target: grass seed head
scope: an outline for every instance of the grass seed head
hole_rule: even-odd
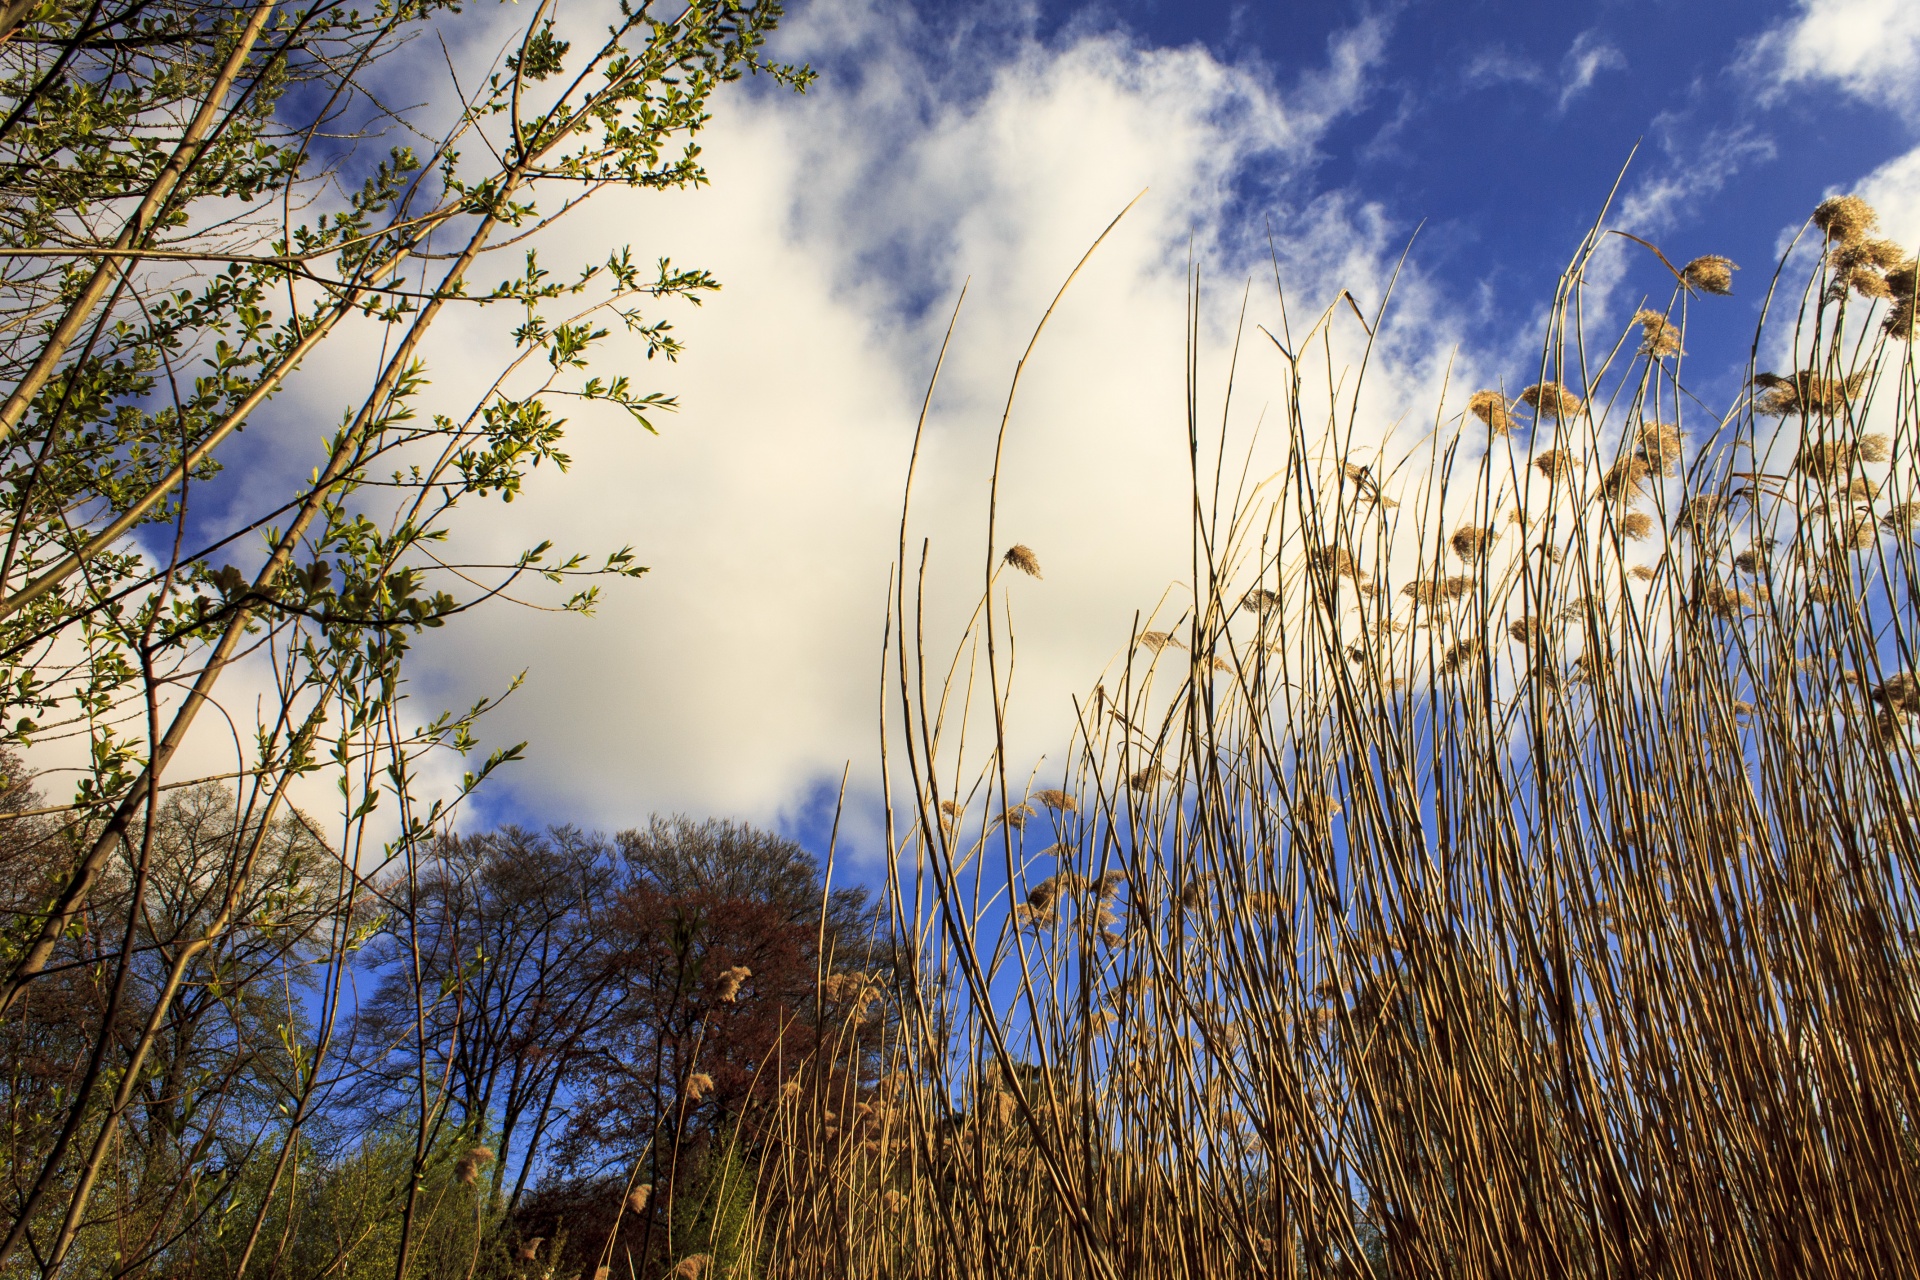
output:
[[[1682,508],[1678,522],[1679,531],[1706,538],[1713,531],[1724,512],[1724,502],[1718,494],[1701,494],[1689,499]]]
[[[1915,332],[1920,326],[1920,311],[1911,295],[1900,296],[1895,306],[1891,309],[1884,323],[1884,330],[1888,336],[1898,341],[1911,343]]]
[[[1803,370],[1789,377],[1770,373],[1756,374],[1752,383],[1762,391],[1753,401],[1755,412],[1771,416],[1838,412],[1865,387],[1866,371],[1861,371],[1845,378],[1828,377],[1811,370]]]
[[[712,1092],[715,1084],[710,1074],[703,1072],[694,1072],[686,1079],[685,1094],[690,1102],[697,1102]]]
[[[1505,396],[1495,390],[1481,390],[1473,394],[1468,401],[1468,407],[1471,413],[1482,421],[1492,434],[1507,434],[1512,428],[1511,404]]]
[[[1057,921],[1054,905],[1050,903],[1044,910],[1025,903],[1016,903],[1011,910],[1017,927],[1045,930],[1053,928]]]
[[[1920,259],[1908,258],[1903,261],[1886,269],[1886,279],[1897,301],[1908,302],[1915,298],[1916,286],[1920,284]]]
[[[1077,800],[1063,790],[1050,788],[1035,792],[1032,798],[1052,811],[1072,813],[1077,811]]]
[[[1671,474],[1682,458],[1682,439],[1680,430],[1676,425],[1662,422],[1642,422],[1637,435],[1640,455],[1652,469],[1663,475]]]
[[[1473,526],[1462,526],[1454,531],[1449,540],[1452,551],[1463,560],[1471,562],[1481,560],[1493,536],[1492,531]]]
[[[1258,613],[1278,609],[1284,601],[1278,593],[1265,588],[1255,588],[1247,594],[1242,603],[1242,608]]]
[[[1623,517],[1620,523],[1621,530],[1625,537],[1632,540],[1642,540],[1649,536],[1653,526],[1652,516],[1644,513],[1632,513]]]
[[[1868,266],[1882,272],[1897,270],[1905,258],[1904,250],[1894,241],[1870,237],[1840,251],[1851,264]]]
[[[1682,354],[1680,332],[1663,313],[1648,309],[1640,309],[1632,318],[1633,323],[1640,325],[1644,333],[1640,353],[1662,358]]]
[[[1878,530],[1871,513],[1848,513],[1834,521],[1833,536],[1836,543],[1843,550],[1862,551],[1872,548],[1878,542]]]
[[[1793,470],[1821,482],[1829,482],[1843,478],[1850,469],[1854,456],[1854,447],[1850,441],[1834,441],[1811,439],[1802,443],[1793,461]]]
[[[1888,271],[1885,277],[1893,303],[1885,322],[1885,332],[1896,340],[1911,342],[1916,325],[1916,286],[1920,284],[1920,262],[1910,258]]]
[[[1836,301],[1850,291],[1858,296],[1872,300],[1885,300],[1893,298],[1893,291],[1883,274],[1866,265],[1859,265],[1852,268],[1836,278],[1831,288],[1830,297]]]
[[[1724,618],[1733,618],[1752,608],[1754,604],[1753,597],[1746,591],[1729,584],[1716,583],[1706,586],[1703,599],[1706,605],[1715,615]]]
[[[1812,220],[1830,242],[1837,241],[1844,245],[1860,242],[1878,223],[1877,213],[1860,197],[1853,195],[1832,197],[1820,203],[1814,211]]]
[[[1136,792],[1143,793],[1151,791],[1155,786],[1170,776],[1160,765],[1154,764],[1133,773],[1128,779],[1129,787]]]
[[[1550,381],[1525,388],[1520,397],[1520,401],[1534,409],[1538,417],[1562,420],[1575,416],[1581,411],[1585,403],[1582,398],[1557,382]]]
[[[1906,502],[1892,506],[1882,520],[1882,525],[1890,532],[1911,536],[1920,532],[1920,502]]]
[[[737,1003],[742,985],[751,975],[751,970],[746,966],[734,966],[723,971],[718,982],[717,999],[722,1003],[732,1004]]]
[[[1544,452],[1535,457],[1532,465],[1549,479],[1571,477],[1579,464],[1569,450],[1553,449]]]
[[[476,1146],[461,1155],[456,1161],[454,1167],[454,1175],[457,1181],[463,1185],[473,1185],[477,1180],[480,1169],[495,1158],[493,1151],[485,1146]]]
[[[1912,673],[1900,673],[1889,678],[1871,691],[1870,696],[1874,702],[1899,715],[1908,716],[1920,713],[1920,682]]]
[[[867,986],[865,975],[855,972],[837,971],[827,975],[823,982],[823,992],[827,999],[834,1002],[861,997]]]
[[[1619,459],[1603,476],[1600,489],[1606,498],[1617,502],[1628,503],[1641,495],[1651,469],[1646,461],[1638,456],[1628,456]]]
[[[1694,259],[1683,268],[1681,274],[1682,281],[1693,289],[1706,293],[1723,296],[1731,294],[1732,272],[1739,269],[1729,258],[1717,255],[1706,255]]]
[[[1003,558],[1005,563],[1036,579],[1043,578],[1039,561],[1033,550],[1024,544],[1015,544],[1007,550]]]
[[[1412,600],[1416,607],[1432,607],[1445,603],[1445,597],[1442,583],[1429,579],[1421,578],[1405,585],[1401,593]]]
[[[626,1198],[625,1204],[628,1211],[635,1214],[644,1213],[649,1203],[653,1189],[651,1184],[643,1184],[632,1189]],[[793,1085],[797,1092],[797,1082],[787,1082]]]
[[[1441,670],[1448,674],[1456,673],[1475,659],[1481,652],[1481,642],[1476,638],[1469,637],[1462,639],[1449,647],[1442,656]]]
[[[1309,553],[1309,561],[1316,569],[1332,574],[1352,578],[1357,582],[1365,579],[1367,575],[1361,571],[1348,550],[1342,546],[1328,545]]]

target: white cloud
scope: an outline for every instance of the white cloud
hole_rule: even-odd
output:
[[[1748,125],[1714,128],[1696,142],[1682,147],[1673,137],[1667,118],[1655,122],[1668,163],[1652,178],[1633,189],[1621,204],[1621,225],[1644,233],[1662,231],[1693,211],[1702,199],[1718,193],[1741,168],[1774,159],[1778,151],[1771,137]]]
[[[1879,212],[1882,232],[1900,243],[1909,246],[1920,244],[1920,146],[1880,166],[1857,185],[1855,191]]]
[[[1821,80],[1835,82],[1854,96],[1920,118],[1920,7],[1909,0],[1800,0],[1798,15],[1761,36],[1749,50],[1746,62],[1779,87]]]
[[[1558,104],[1562,111],[1579,95],[1589,88],[1602,70],[1624,71],[1627,65],[1624,55],[1593,28],[1579,33],[1562,60]]]
[[[1463,77],[1471,87],[1487,87],[1500,84],[1519,84],[1554,94],[1561,112],[1592,85],[1603,70],[1626,70],[1626,59],[1618,48],[1601,36],[1597,28],[1579,32],[1553,72],[1541,64],[1500,44],[1481,50],[1466,67]]]
[[[518,808],[530,816],[612,828],[669,808],[774,821],[793,813],[851,761],[856,796],[876,795],[881,632],[912,426],[953,296],[971,281],[916,479],[913,540],[931,539],[929,621],[935,658],[955,642],[980,587],[993,435],[1014,362],[1055,289],[1094,236],[1143,187],[1149,190],[1067,296],[1029,367],[1011,422],[994,553],[1019,540],[1039,552],[1046,580],[1012,584],[1018,647],[1013,755],[1030,761],[1065,741],[1072,692],[1088,690],[1144,611],[1190,574],[1184,303],[1190,245],[1207,287],[1199,361],[1203,419],[1217,425],[1243,286],[1254,288],[1228,429],[1236,460],[1266,416],[1255,478],[1278,465],[1281,364],[1251,322],[1282,330],[1263,227],[1235,205],[1245,179],[1267,192],[1292,324],[1301,329],[1349,287],[1371,313],[1403,245],[1375,208],[1339,195],[1286,204],[1331,122],[1364,99],[1384,31],[1365,22],[1330,43],[1324,66],[1281,85],[1263,68],[1226,66],[1201,49],[1146,49],[1110,33],[1046,45],[1015,35],[991,68],[944,80],[895,13],[816,4],[788,38],[804,57],[856,49],[862,72],[799,97],[760,92],[727,95],[703,144],[712,185],[694,191],[622,194],[585,207],[542,244],[542,262],[559,274],[618,245],[714,270],[726,287],[702,308],[672,314],[689,353],[669,367],[615,347],[604,367],[681,398],[656,438],[590,408],[572,415],[570,476],[539,473],[519,500],[464,517],[449,556],[495,562],[544,537],[564,550],[634,546],[649,575],[609,587],[594,620],[495,606],[421,639],[410,692],[415,722],[502,688],[524,667],[528,683],[482,726],[489,744],[529,739],[529,758],[506,779]],[[1404,417],[1416,436],[1431,422],[1452,341],[1446,317],[1411,272],[1372,357],[1376,390],[1361,427],[1377,439]],[[460,410],[498,365],[498,316],[449,312],[426,352],[434,409]],[[289,401],[320,425],[336,419],[338,387],[360,385],[376,351],[343,343],[316,360]],[[1345,338],[1361,337],[1343,307],[1335,320]],[[1476,385],[1454,366],[1456,399]]]
[[[1517,54],[1503,46],[1497,45],[1480,51],[1466,67],[1464,76],[1468,84],[1478,88],[1503,83],[1521,83],[1538,87],[1547,84],[1547,73],[1538,63]]]

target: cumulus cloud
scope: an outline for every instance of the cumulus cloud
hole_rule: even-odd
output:
[[[1920,125],[1920,7],[1900,0],[1799,0],[1796,15],[1763,33],[1744,50],[1743,69],[1760,80],[1765,96],[1772,97],[1793,86],[1828,84],[1861,101],[1896,112],[1913,125]],[[1882,233],[1909,247],[1920,241],[1920,146],[1885,162],[1848,188],[1830,188],[1830,195],[1851,189],[1872,204],[1880,215]],[[1801,230],[1798,225],[1781,230],[1782,249]]]
[[[1800,0],[1797,15],[1760,36],[1748,50],[1747,64],[1776,88],[1817,81],[1833,82],[1855,97],[1900,111],[1911,120],[1920,121],[1920,7],[1903,0]]]
[[[928,549],[930,659],[943,663],[962,633],[989,559],[1017,541],[1037,550],[1046,579],[1012,583],[1017,649],[1012,756],[1037,762],[1066,741],[1073,707],[1156,604],[1171,623],[1191,567],[1185,304],[1191,265],[1202,280],[1198,357],[1202,419],[1228,434],[1229,482],[1243,465],[1256,480],[1279,465],[1282,363],[1253,326],[1306,328],[1349,287],[1370,316],[1383,298],[1406,232],[1344,193],[1301,198],[1327,128],[1366,98],[1383,28],[1365,21],[1331,41],[1323,63],[1297,75],[1223,63],[1201,48],[1152,49],[1110,31],[1043,43],[1015,31],[959,75],[899,13],[815,4],[787,36],[801,57],[859,64],[801,98],[761,90],[727,96],[703,142],[712,185],[686,192],[624,193],[586,206],[539,246],[544,264],[560,274],[621,244],[712,270],[726,285],[702,307],[671,312],[689,352],[677,365],[640,361],[637,346],[611,348],[602,366],[680,398],[655,438],[588,405],[571,415],[568,477],[538,474],[519,500],[462,517],[449,557],[494,563],[545,537],[564,550],[634,546],[649,575],[609,587],[593,620],[497,605],[421,639],[410,694],[419,720],[506,687],[524,668],[526,684],[483,724],[488,742],[530,742],[495,803],[495,814],[613,828],[666,809],[790,820],[851,764],[855,798],[876,797],[882,628],[914,423],[953,300],[967,291],[919,460],[908,561]],[[1409,272],[1372,357],[1381,394],[1363,417],[1362,434],[1378,441],[1402,422],[1431,424],[1453,342],[1446,312]],[[454,410],[490,377],[503,351],[497,316],[453,311],[438,324],[427,353],[430,408]],[[1143,189],[1146,193],[1067,294],[1027,368],[1010,421],[994,546],[985,537],[987,485],[1010,374],[1055,288],[1099,231]],[[321,423],[337,417],[332,390],[360,384],[378,349],[343,345],[315,360],[294,402]],[[1287,314],[1275,291],[1264,224],[1244,215],[1249,188],[1271,220]],[[1363,335],[1342,302],[1336,324],[1356,355]]]
[[[1883,233],[1911,249],[1920,245],[1920,146],[1886,163],[1862,180],[1855,190],[1879,213]]]

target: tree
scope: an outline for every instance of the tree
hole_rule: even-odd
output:
[[[444,1088],[446,1126],[475,1142],[488,1138],[497,1147],[489,1178],[496,1196],[514,1169],[508,1208],[517,1202],[566,1103],[560,1092],[599,1026],[616,1017],[624,992],[619,971],[609,960],[608,939],[620,869],[608,842],[565,827],[541,833],[510,826],[497,832],[439,839],[413,878],[391,886],[395,909],[372,955],[381,980],[356,1023],[354,1056],[366,1068],[354,1090],[354,1106],[370,1119],[416,1093]],[[423,1002],[419,991],[438,993]]]
[[[355,1079],[348,1097],[365,1133],[384,1132],[398,1115],[413,1114],[421,1146],[446,1160],[478,1143],[489,1144],[489,1198],[522,1238],[560,1239],[567,1259],[589,1274],[616,1234],[643,1257],[677,1233],[705,1230],[741,1192],[734,1183],[759,1150],[759,1119],[782,1082],[815,1054],[820,1040],[820,976],[861,971],[890,950],[864,889],[827,890],[819,861],[793,841],[737,823],[675,817],[606,840],[565,826],[539,833],[516,827],[437,840],[412,871],[380,888],[390,913],[368,957],[379,983],[352,1027]],[[621,1205],[637,1185],[655,1189],[643,1215],[623,1227]],[[826,1010],[843,1018],[849,1011],[842,1000]]]
[[[759,1120],[784,1083],[810,1061],[821,1045],[821,976],[857,972],[891,960],[891,938],[863,888],[827,889],[819,861],[795,842],[730,821],[696,822],[678,815],[617,836],[622,877],[605,918],[605,966],[616,979],[571,1071],[570,1112],[549,1179],[520,1214],[527,1230],[551,1235],[557,1222],[569,1225],[569,1257],[590,1273],[617,1230],[621,1200],[634,1185],[654,1188],[642,1220],[621,1238],[641,1261],[667,1259],[673,1248],[671,1222],[706,1221],[680,1203],[725,1195],[729,1160],[759,1155]]]
[[[58,1257],[71,1246],[82,1222],[74,1206],[96,1196],[112,1204],[110,1242],[123,1270],[176,1252],[232,1190],[255,1145],[283,1126],[277,1106],[290,1093],[306,1031],[307,969],[334,918],[327,851],[299,813],[284,814],[267,828],[237,806],[233,791],[215,783],[170,792],[151,829],[137,828],[131,845],[140,854],[110,867],[80,929],[63,941],[56,964],[22,1004],[23,1016],[0,1027],[0,1047],[13,1070],[1,1088],[15,1141],[4,1159],[18,1215],[10,1228],[36,1255]],[[63,1097],[95,1097],[86,1112],[60,1105]],[[240,865],[251,868],[238,895],[231,892]]]
[[[627,549],[592,558],[538,544],[505,563],[468,564],[450,535],[451,513],[484,500],[510,501],[539,464],[565,470],[563,399],[612,405],[644,428],[671,400],[588,370],[590,356],[618,325],[653,358],[679,354],[670,324],[642,309],[703,294],[719,282],[662,260],[644,271],[621,246],[565,279],[543,266],[531,241],[598,191],[700,183],[698,135],[718,87],[754,69],[803,86],[805,72],[764,63],[759,46],[780,15],[778,1],[696,3],[662,18],[647,3],[618,5],[600,37],[576,50],[547,2],[536,3],[498,69],[453,93],[447,119],[392,111],[367,89],[369,70],[453,12],[435,0],[224,4],[202,0],[49,0],[0,6],[0,312],[0,364],[12,389],[0,408],[0,493],[7,528],[0,581],[0,744],[25,749],[54,732],[84,736],[89,760],[55,842],[38,845],[35,891],[15,898],[0,949],[0,1017],[11,1026],[47,995],[72,996],[83,1071],[11,1167],[29,1200],[0,1245],[1,1267],[49,1211],[63,1224],[39,1261],[51,1273],[111,1234],[112,1216],[89,1213],[107,1153],[136,1115],[127,1080],[101,1068],[112,1052],[161,1063],[169,1027],[198,1035],[244,984],[263,981],[230,943],[270,876],[294,781],[323,768],[340,784],[343,816],[326,843],[333,868],[315,1034],[291,1053],[290,1122],[244,1155],[268,1169],[236,1269],[244,1271],[328,1087],[325,1062],[341,984],[361,940],[367,876],[396,866],[406,878],[461,797],[519,748],[493,751],[452,796],[423,796],[415,779],[423,753],[474,750],[480,705],[409,728],[403,664],[415,638],[531,577],[562,587],[561,608],[590,611],[597,577],[643,573]],[[178,900],[180,939],[94,932],[94,919],[138,921],[152,914],[161,800],[180,746],[236,664],[253,662],[275,692],[254,713],[222,708],[236,724],[234,827],[219,840],[212,895]],[[355,335],[382,353],[300,483],[228,483],[233,440],[324,346]],[[450,306],[500,315],[515,352],[499,376],[465,404],[425,407],[430,332]],[[419,1124],[394,1267],[405,1274],[430,1125]],[[66,966],[74,937],[96,938],[88,993]],[[142,991],[155,1002],[128,1052],[119,1012]],[[179,1096],[163,1088],[143,1114],[179,1121]],[[516,265],[491,289],[474,276],[503,251]],[[389,126],[431,143],[372,148]],[[195,1147],[179,1179],[213,1158]],[[391,811],[394,838],[371,824]]]

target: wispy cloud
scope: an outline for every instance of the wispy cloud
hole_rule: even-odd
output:
[[[1479,51],[1465,68],[1464,78],[1471,87],[1487,87],[1503,84],[1520,84],[1552,94],[1562,112],[1593,84],[1602,71],[1624,71],[1627,66],[1625,55],[1594,28],[1578,34],[1554,70],[1505,46],[1496,45]]]
[[[1597,29],[1591,29],[1580,33],[1562,59],[1558,105],[1562,111],[1577,97],[1591,87],[1601,71],[1624,71],[1627,66],[1626,58],[1619,50],[1600,35]]]
[[[1469,86],[1484,87],[1506,83],[1518,83],[1542,88],[1549,82],[1546,70],[1537,62],[1527,58],[1504,46],[1497,45],[1478,51],[1462,73]]]
[[[1704,199],[1720,191],[1733,176],[1747,166],[1773,159],[1778,151],[1772,137],[1750,123],[1712,128],[1695,142],[1683,143],[1676,137],[1672,119],[1664,117],[1654,122],[1667,163],[1653,178],[1632,189],[1621,203],[1621,224],[1645,233],[1658,233],[1690,213]]]

